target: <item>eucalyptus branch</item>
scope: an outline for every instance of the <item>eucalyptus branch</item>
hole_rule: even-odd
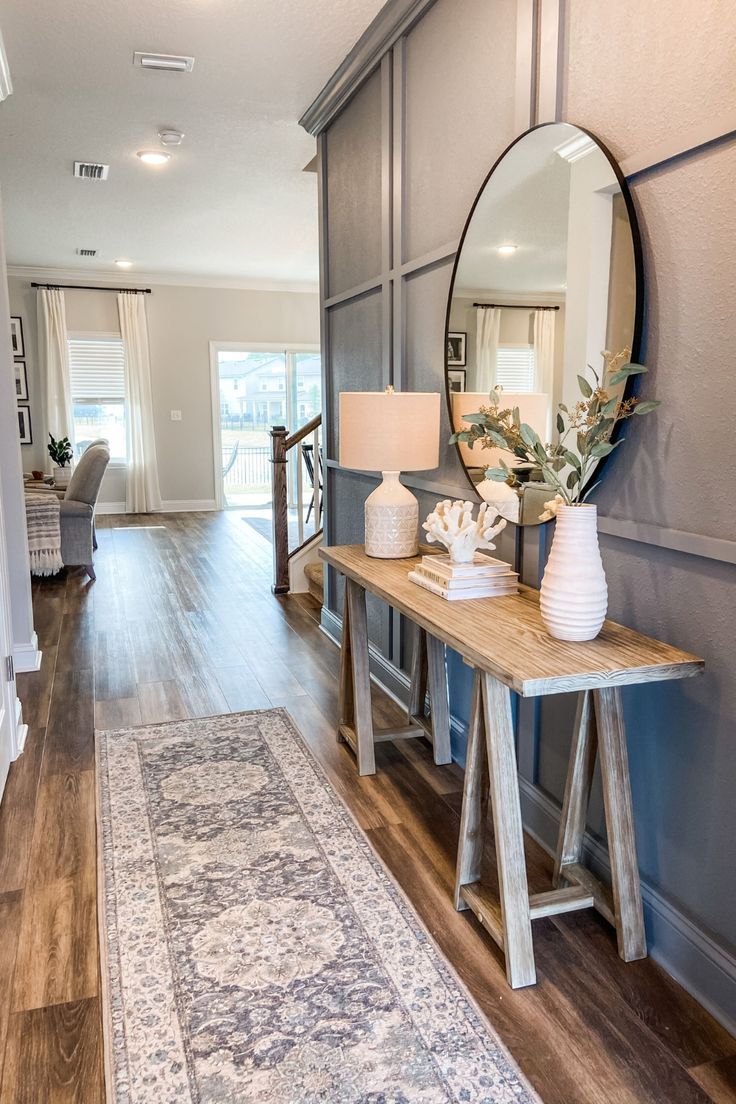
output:
[[[560,402],[556,415],[557,440],[553,443],[543,443],[534,429],[520,420],[518,408],[500,408],[503,391],[498,386],[489,395],[490,402],[476,413],[462,416],[470,428],[452,434],[451,442],[462,441],[472,448],[477,443],[484,449],[497,449],[511,453],[515,458],[539,467],[545,480],[567,505],[580,504],[592,489],[585,486],[592,464],[607,456],[622,443],[623,437],[613,441],[612,437],[619,423],[635,415],[645,415],[661,405],[657,400],[641,401],[634,396],[624,399],[610,392],[632,375],[646,374],[646,366],[629,361],[630,349],[625,349],[615,356],[608,351],[603,351],[604,369],[600,377],[592,367],[588,367],[594,378],[595,386],[582,374],[577,377],[581,396],[572,409]],[[511,467],[500,457],[498,467],[486,469],[487,479],[515,486],[520,485]],[[568,443],[568,436],[575,432],[575,447]]]

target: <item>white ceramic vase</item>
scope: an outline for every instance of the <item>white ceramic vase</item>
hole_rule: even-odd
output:
[[[575,506],[561,506],[557,513],[556,527],[540,590],[540,606],[542,618],[551,636],[565,641],[586,641],[594,639],[600,631],[606,616],[608,593],[598,542],[597,525],[597,508],[593,505]]]

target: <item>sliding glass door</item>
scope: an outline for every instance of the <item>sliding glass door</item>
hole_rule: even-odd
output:
[[[270,459],[270,430],[275,425],[284,425],[292,433],[321,412],[321,359],[319,349],[233,346],[218,344],[213,349],[213,399],[219,410],[220,468],[216,475],[221,481],[224,508],[244,510],[264,523],[255,527],[265,533],[270,527],[271,472]],[[290,463],[290,505],[295,508],[296,453]]]

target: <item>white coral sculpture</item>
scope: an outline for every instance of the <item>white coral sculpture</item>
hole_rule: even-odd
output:
[[[506,527],[507,522],[491,510],[485,502],[480,505],[477,519],[473,517],[474,504],[470,502],[444,500],[437,503],[434,510],[428,516],[422,527],[427,532],[427,541],[443,543],[448,550],[453,563],[469,563],[473,561],[476,549],[494,550],[495,546],[490,540]]]
[[[556,516],[560,507],[566,504],[565,500],[561,494],[557,493],[554,498],[544,503],[544,512],[539,515],[539,521],[544,522],[550,520]]]

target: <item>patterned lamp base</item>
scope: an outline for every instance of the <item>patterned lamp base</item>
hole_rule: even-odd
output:
[[[367,555],[377,558],[408,558],[416,555],[418,551],[418,500],[399,480],[399,472],[383,472],[383,481],[365,502],[365,549]]]

